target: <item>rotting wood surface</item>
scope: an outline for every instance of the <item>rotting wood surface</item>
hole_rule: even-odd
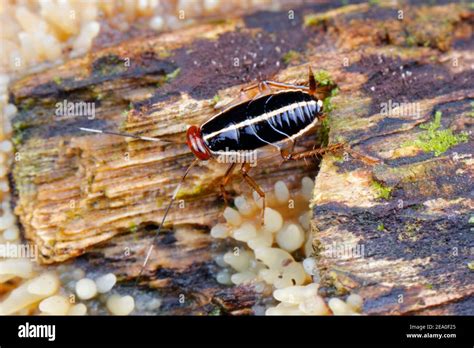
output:
[[[199,124],[217,112],[216,107],[232,100],[244,84],[260,77],[301,84],[306,82],[307,65],[328,71],[340,92],[331,101],[329,143],[344,141],[354,144],[354,149],[382,159],[384,163],[371,167],[349,157],[325,156],[318,174],[313,202],[315,243],[325,294],[359,292],[366,298],[364,309],[366,313],[472,313],[473,275],[467,264],[472,260],[472,233],[468,224],[473,192],[472,138],[437,156],[409,145],[425,131],[418,126],[434,121],[434,111],[442,111],[442,127],[453,129],[454,135],[472,128],[472,101],[474,97],[472,13],[461,5],[426,6],[402,5],[404,20],[399,19],[400,8],[362,4],[343,6],[329,3],[309,5],[294,10],[294,19],[289,19],[288,12],[260,12],[240,18],[209,23],[157,36],[138,37],[107,48],[98,48],[86,56],[16,82],[11,89],[11,98],[20,110],[14,121],[16,147],[21,157],[14,165],[13,180],[16,191],[16,208],[27,239],[39,245],[43,263],[60,262],[82,255],[75,261],[93,269],[109,269],[119,274],[122,280],[132,280],[137,275],[145,253],[145,249],[181,174],[193,158],[184,144],[166,146],[110,136],[89,135],[78,131],[78,127],[100,128],[183,140],[187,124]],[[219,312],[248,313],[258,300],[248,287],[225,288],[214,281],[217,268],[211,257],[217,248],[208,235],[208,229],[220,216],[223,206],[216,187],[226,165],[208,162],[195,168],[181,194],[186,208],[172,210],[165,231],[159,240],[141,285],[179,293],[185,291],[194,299],[192,306],[177,306],[172,300],[163,307],[173,313],[209,313],[218,308]],[[316,162],[282,162],[277,155],[251,170],[258,182],[268,189],[279,178],[294,186],[303,175],[316,173]],[[95,102],[95,119],[59,117],[55,116],[55,104],[64,100]],[[381,113],[380,103],[396,102],[416,103],[420,112],[413,116]],[[357,243],[364,247],[364,257],[334,257],[334,247]],[[302,150],[319,142],[313,133],[298,145]],[[233,192],[250,192],[238,179],[233,186]]]

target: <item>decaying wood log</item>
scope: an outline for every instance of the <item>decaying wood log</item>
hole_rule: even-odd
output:
[[[326,293],[358,291],[366,298],[366,313],[419,313],[425,310],[448,313],[452,301],[468,301],[474,291],[472,273],[466,264],[472,259],[468,213],[472,206],[473,174],[472,141],[459,143],[439,155],[420,150],[417,140],[426,130],[418,127],[433,121],[435,111],[442,111],[441,126],[453,128],[455,137],[472,126],[472,100],[474,96],[472,14],[462,5],[424,6],[404,5],[402,20],[398,8],[363,4],[338,7],[330,2],[295,8],[293,17],[286,12],[260,12],[240,18],[204,24],[162,35],[139,37],[108,48],[98,48],[86,56],[16,82],[11,89],[11,98],[20,110],[14,121],[16,147],[19,155],[12,174],[16,193],[16,207],[26,238],[40,247],[42,263],[60,262],[83,255],[74,261],[90,268],[112,269],[125,280],[135,279],[152,234],[179,179],[192,157],[185,145],[167,145],[84,134],[77,127],[99,128],[183,140],[187,124],[199,124],[216,112],[216,106],[232,101],[244,84],[262,76],[280,81],[305,83],[308,63],[316,70],[325,69],[340,91],[331,101],[329,143],[348,142],[356,150],[381,159],[383,163],[370,167],[355,159],[328,155],[323,158],[312,203],[314,236]],[[249,288],[224,288],[213,280],[217,267],[211,257],[218,247],[206,232],[220,217],[223,206],[215,187],[227,166],[217,163],[202,163],[194,170],[179,195],[186,205],[171,211],[166,230],[159,239],[142,285],[165,289],[174,294],[165,308],[174,313],[208,313],[216,310],[232,313],[247,313],[258,300]],[[303,175],[316,174],[317,161],[281,163],[279,156],[272,156],[253,169],[256,180],[268,189],[279,178],[295,186]],[[94,102],[95,118],[57,116],[57,102]],[[415,103],[420,112],[413,116],[381,113],[380,104],[391,102]],[[364,257],[333,257],[332,247],[348,243],[364,245]],[[308,135],[297,147],[302,149],[321,143],[321,132]],[[191,306],[176,305],[176,292],[186,292],[195,300]],[[233,192],[250,191],[236,179]],[[463,302],[454,311],[467,312]]]

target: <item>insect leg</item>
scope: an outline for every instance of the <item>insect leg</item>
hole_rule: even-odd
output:
[[[239,92],[239,96],[230,102],[224,105],[220,106],[216,105],[215,108],[218,109],[228,109],[236,105],[244,102],[248,100],[252,100],[264,94],[271,92],[271,89],[262,82],[258,82],[244,88],[241,88]],[[264,91],[266,88],[267,92]]]
[[[224,176],[221,181],[220,186],[221,193],[223,197],[226,204],[227,206],[228,204],[227,193],[225,189],[225,187],[231,180],[232,175],[234,168],[235,170],[236,163],[232,163],[228,168],[226,171]]]
[[[242,175],[245,181],[251,186],[254,191],[256,191],[263,201],[262,210],[262,225],[264,221],[264,214],[266,205],[265,202],[265,193],[261,187],[259,185],[248,173],[250,169],[251,168],[249,163],[243,163],[240,172]]]
[[[348,153],[353,157],[362,161],[367,164],[372,165],[377,164],[381,162],[381,160],[365,154],[363,154],[350,148],[347,144],[341,143],[337,143],[326,147],[298,152],[289,152],[286,150],[281,150],[281,155],[284,160],[296,160],[303,159],[314,156],[322,155],[328,152],[338,153],[342,150],[346,151]]]
[[[344,147],[344,144],[340,143],[336,143],[338,144],[331,145],[327,147],[308,150],[297,152],[289,152],[288,150],[284,149],[280,153],[283,159],[286,160],[295,160],[304,159],[308,157],[316,156],[321,155],[327,152],[335,152],[340,149]]]
[[[312,70],[310,66],[308,68],[308,73],[309,87],[307,86],[284,83],[270,80],[265,80],[261,82],[259,82],[267,87],[265,88],[274,89],[278,89],[282,90],[289,89],[295,89],[305,91],[311,93],[309,94],[314,94],[318,86],[316,81]]]

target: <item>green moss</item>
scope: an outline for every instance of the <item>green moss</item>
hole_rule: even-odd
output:
[[[385,227],[383,223],[379,223],[378,227],[377,225],[377,230],[383,232],[381,231],[385,231]]]
[[[377,193],[377,197],[383,199],[389,199],[391,195],[392,189],[392,188],[385,186],[382,183],[375,181],[372,182],[372,187]]]
[[[470,270],[474,270],[474,262],[469,262],[467,265]]]
[[[323,100],[323,110],[325,114],[326,117],[322,120],[321,127],[321,132],[322,146],[327,146],[329,142],[330,119],[329,115],[334,109],[331,98],[337,95],[338,93],[338,89],[336,88],[331,91],[330,95]]]
[[[435,118],[432,122],[420,126],[420,128],[426,130],[414,141],[407,142],[402,145],[407,146],[415,146],[421,149],[425,152],[433,152],[436,157],[445,152],[450,148],[462,142],[468,142],[468,137],[467,133],[454,134],[451,129],[439,129],[441,126],[441,119],[442,113],[438,110],[435,114]]]
[[[291,50],[289,51],[283,55],[282,59],[285,64],[289,64],[298,60],[301,56],[302,55],[298,52],[294,50]]]
[[[53,80],[56,85],[60,85],[62,83],[62,79],[58,76],[55,76],[53,79]]]
[[[417,41],[415,37],[411,35],[409,35],[406,37],[406,41],[405,41],[408,46],[415,46],[417,43]]]
[[[321,146],[325,147],[328,145],[329,139],[330,121],[328,116],[326,116],[323,120],[321,124],[321,131],[320,131],[322,142]]]
[[[159,197],[159,198],[156,199],[156,206],[159,208],[163,207],[163,206],[165,202],[165,200],[164,199]]]
[[[221,315],[221,308],[216,306],[216,307],[213,308],[212,311],[209,312],[208,315],[213,316],[217,316]]]
[[[14,143],[15,148],[17,148],[21,143],[23,139],[23,134],[21,133],[17,133],[11,138],[13,145]]]
[[[328,71],[324,70],[318,70],[314,75],[315,78],[319,85],[324,86],[330,85],[334,84],[334,83]]]
[[[165,78],[165,82],[168,83],[174,79],[179,75],[181,69],[179,67],[172,72],[166,75]]]
[[[160,51],[158,54],[158,57],[161,59],[165,59],[170,57],[171,55],[171,53],[169,51],[165,50],[164,51]]]
[[[27,111],[31,109],[33,107],[34,103],[34,99],[32,98],[27,98],[20,103],[19,107],[20,111]]]
[[[369,5],[372,6],[378,6],[380,4],[380,0],[369,0]]]
[[[316,26],[324,22],[327,18],[325,15],[317,14],[312,14],[304,17],[304,25],[305,27],[312,26]]]
[[[82,219],[83,217],[79,212],[79,210],[77,209],[72,209],[70,210],[69,210],[65,213],[67,220],[71,221],[74,220]]]
[[[219,96],[219,95],[216,94],[212,99],[211,104],[212,106],[213,104],[213,106],[217,104],[221,99]]]
[[[120,57],[116,55],[107,55],[99,58],[93,62],[94,72],[96,75],[103,76],[108,76],[121,74],[127,71],[128,67],[125,65],[125,61]]]
[[[201,193],[205,191],[205,187],[202,185],[196,185],[190,189],[186,190],[182,189],[177,193],[176,198],[177,199],[182,199],[180,198],[198,195]]]
[[[138,231],[138,227],[136,223],[135,222],[131,222],[129,226],[129,231],[132,233],[136,233]]]
[[[474,224],[474,215],[471,215],[468,221],[469,224]]]
[[[20,132],[28,128],[28,124],[26,122],[22,121],[18,121],[13,124],[13,128],[16,132]]]

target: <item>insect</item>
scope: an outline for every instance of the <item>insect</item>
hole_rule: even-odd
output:
[[[324,117],[323,110],[323,100],[317,96],[326,95],[328,88],[318,87],[312,71],[309,66],[309,81],[308,86],[301,86],[266,80],[254,84],[242,89],[240,98],[199,126],[194,124],[188,128],[186,136],[187,145],[196,158],[187,168],[175,190],[167,207],[148,251],[137,279],[137,282],[146,267],[157,237],[176,198],[177,194],[187,175],[197,162],[211,160],[221,155],[230,155],[247,151],[255,151],[263,147],[272,146],[278,150],[283,160],[297,160],[342,148],[343,144],[335,144],[326,148],[320,148],[299,152],[293,152],[295,140],[319,124]],[[249,175],[250,163],[245,161],[241,164],[240,172],[244,180],[256,191],[263,201],[262,213],[265,209],[265,193],[255,180]],[[231,163],[221,181],[220,187],[222,196],[227,201],[225,188],[229,183],[233,173],[238,163]],[[79,128],[84,131],[116,135],[135,138],[150,141],[164,141],[160,139],[87,128]],[[286,144],[293,145],[288,151]],[[248,97],[252,92],[254,97]]]

